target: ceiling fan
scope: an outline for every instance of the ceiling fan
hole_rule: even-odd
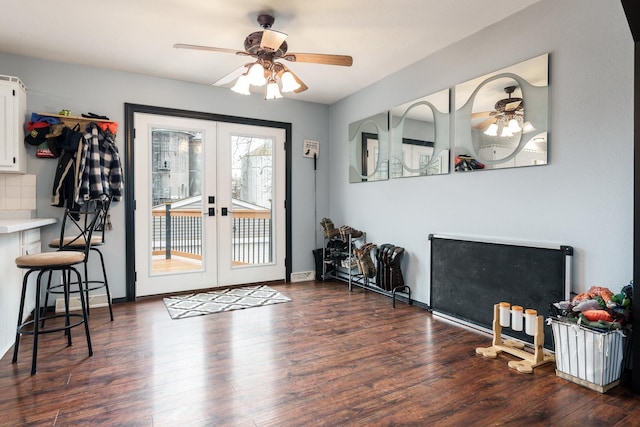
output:
[[[492,136],[496,136],[499,128],[509,129],[512,134],[521,131],[524,113],[524,102],[522,98],[516,97],[511,97],[518,86],[506,86],[504,90],[508,97],[497,101],[494,107],[495,111],[472,113],[472,118],[489,117],[473,127],[476,130],[486,130],[485,134]],[[500,135],[503,136],[513,136],[511,135]]]
[[[351,56],[313,53],[290,53],[286,42],[287,34],[270,29],[276,19],[270,14],[260,14],[257,18],[257,22],[264,29],[250,34],[244,40],[244,51],[222,48],[179,43],[173,45],[176,48],[202,50],[215,52],[232,53],[237,55],[253,57],[256,61],[245,64],[214,82],[213,86],[224,86],[237,79],[235,84],[231,89],[238,93],[249,95],[249,86],[262,86],[266,84],[266,99],[282,98],[280,91],[298,93],[305,91],[309,88],[285,65],[280,60],[342,66],[351,66],[353,61]],[[278,78],[282,87],[278,87]]]

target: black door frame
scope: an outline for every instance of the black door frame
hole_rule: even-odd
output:
[[[634,43],[634,81],[633,85],[634,93],[634,186],[633,243],[633,272],[634,294],[632,329],[632,387],[634,394],[640,394],[640,304],[638,288],[635,288],[635,284],[640,284],[640,5],[637,0],[621,0],[622,6],[626,15]]]
[[[286,185],[285,194],[286,247],[285,254],[285,281],[290,282],[291,272],[292,247],[291,240],[292,214],[291,173],[292,152],[291,148],[292,140],[292,124],[290,123],[232,116],[210,113],[153,106],[125,103],[125,151],[124,174],[128,189],[125,193],[124,201],[125,209],[126,286],[126,301],[135,301],[136,289],[135,250],[135,217],[134,170],[135,166],[134,149],[135,130],[134,125],[134,113],[152,114],[221,122],[285,129],[285,181]]]

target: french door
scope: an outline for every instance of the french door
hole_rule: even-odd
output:
[[[285,279],[285,266],[286,224],[284,204],[285,196],[285,180],[284,129],[228,123],[154,114],[134,113],[135,134],[134,147],[135,169],[135,250],[136,296],[168,293],[245,283]]]

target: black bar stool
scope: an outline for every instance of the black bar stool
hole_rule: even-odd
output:
[[[77,326],[84,325],[89,356],[93,356],[88,321],[87,303],[84,290],[88,285],[83,282],[81,274],[75,266],[84,263],[88,256],[92,234],[95,230],[104,210],[103,206],[95,201],[88,201],[78,210],[66,209],[61,230],[60,246],[58,251],[27,255],[16,258],[15,262],[18,268],[27,269],[23,281],[12,363],[17,363],[20,339],[21,335],[33,335],[32,365],[31,374],[36,374],[36,368],[38,345],[38,338],[40,334],[64,331],[67,338],[67,344],[72,346],[71,329]],[[45,293],[47,296],[54,288],[58,288],[57,292],[63,295],[65,307],[64,314],[46,315],[47,305],[41,306],[42,282],[46,272],[48,275]],[[32,320],[23,321],[25,302],[29,278],[32,273],[37,273],[35,300],[35,307]],[[81,313],[70,313],[70,296],[73,292],[80,295]],[[52,318],[64,318],[64,325],[45,328],[44,321]],[[62,285],[51,287],[52,273],[56,271],[60,271],[62,280]],[[79,249],[79,241],[84,243],[83,249]],[[72,285],[77,285],[78,289],[72,289]]]
[[[109,211],[111,200],[110,196],[105,195],[101,197],[91,201],[99,211],[98,213],[97,224],[89,242],[89,251],[84,261],[84,274],[85,292],[87,304],[87,311],[90,312],[90,291],[94,291],[98,289],[105,288],[111,321],[114,321],[111,297],[103,255],[99,248],[105,244],[105,231],[107,227]],[[49,243],[49,247],[61,250],[67,250],[84,251],[86,242],[73,236],[64,237],[61,232],[61,237],[53,240]],[[93,251],[98,254],[102,272],[102,278],[99,280],[89,280],[89,267],[90,255]],[[51,287],[49,284],[47,293],[45,297],[45,307],[48,303],[48,294],[59,294],[63,292],[55,289],[60,285]],[[62,232],[68,225],[63,223],[62,228]]]

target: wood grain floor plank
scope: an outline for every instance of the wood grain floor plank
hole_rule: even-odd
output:
[[[597,425],[624,426],[640,425],[640,398],[631,392],[627,379],[604,395],[556,377],[552,364],[536,368],[531,376],[508,369],[509,354],[491,360],[475,354],[475,348],[489,346],[490,337],[443,320],[418,307],[398,303],[394,310],[388,297],[359,290],[349,292],[344,282],[305,282],[293,284],[268,284],[293,299],[287,303],[177,320],[170,319],[160,296],[140,298],[137,302],[114,304],[115,322],[110,322],[107,309],[92,309],[90,318],[94,356],[88,357],[83,336],[75,332],[73,347],[68,347],[60,334],[42,336],[36,376],[30,376],[31,337],[22,338],[18,364],[11,364],[11,350],[0,361],[0,426],[58,426],[63,425],[122,426],[324,426],[431,425],[446,426],[475,425],[582,426]]]

